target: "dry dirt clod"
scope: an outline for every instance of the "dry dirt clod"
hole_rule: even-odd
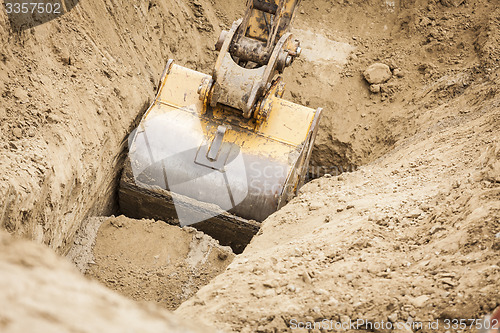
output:
[[[379,93],[381,90],[381,88],[379,84],[374,84],[370,85],[370,88],[369,88],[372,93]]]
[[[375,63],[371,65],[363,72],[364,77],[368,83],[373,84],[379,84],[383,83],[387,81],[391,78],[392,74],[389,66],[385,64],[381,63]]]
[[[393,75],[400,78],[404,77],[404,75],[403,71],[399,68],[395,68],[393,71]]]
[[[219,252],[218,255],[218,259],[219,259],[223,261],[227,259],[228,258],[228,254],[225,252]]]
[[[411,297],[410,296],[409,301],[414,307],[419,308],[423,307],[424,305],[430,298],[428,295],[420,295],[422,296],[415,297]]]
[[[17,139],[21,139],[23,135],[23,133],[21,129],[16,127],[12,129],[12,133]]]

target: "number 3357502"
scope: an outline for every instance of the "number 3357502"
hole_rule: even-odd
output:
[[[30,2],[20,3],[14,3],[6,2],[5,5],[7,14],[25,14],[29,13],[48,14],[61,14],[61,3],[58,2],[54,3]]]

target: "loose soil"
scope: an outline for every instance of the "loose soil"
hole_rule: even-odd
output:
[[[219,260],[217,244],[196,232],[170,228],[160,222],[112,218],[103,223],[95,241],[75,241],[76,230],[95,235],[97,222],[86,217],[116,214],[115,193],[125,139],[137,116],[151,98],[167,57],[187,67],[209,73],[216,56],[212,46],[220,30],[242,15],[243,3],[235,0],[220,2],[197,0],[170,2],[149,1],[140,2],[82,0],[67,16],[15,35],[9,29],[5,14],[0,11],[0,130],[6,140],[0,146],[0,195],[0,226],[15,237],[23,237],[47,244],[61,254],[72,253],[91,265],[86,272],[108,286],[139,301],[152,301],[171,309],[202,287],[176,310],[175,315],[190,322],[195,317],[208,325],[227,332],[287,332],[294,321],[422,322],[440,320],[439,330],[445,332],[445,319],[479,319],[500,305],[500,22],[498,0],[336,1],[303,0],[294,23],[294,32],[303,41],[304,53],[285,74],[286,99],[325,110],[312,159],[311,178],[322,177],[309,182],[289,204],[264,221],[262,229],[245,250],[224,270],[231,259]],[[58,258],[49,269],[35,259],[26,268],[24,262],[31,256],[22,251],[35,245],[1,237],[10,256],[0,256],[5,290],[12,290],[0,304],[16,301],[17,310],[0,319],[3,332],[24,320],[30,328],[46,323],[64,328],[65,297],[36,297],[35,289],[69,290]],[[84,325],[72,314],[76,327],[120,327],[120,315],[101,316],[117,296],[132,312],[144,314],[146,309],[72,273],[75,295],[88,295],[90,304],[110,295],[111,299],[86,310]],[[362,73],[368,66],[379,61],[391,67],[393,78],[380,86],[380,93],[371,93]],[[164,312],[157,310],[154,316],[139,317],[141,325],[169,322]],[[190,252],[198,250],[205,263],[193,266],[186,262]],[[33,288],[10,288],[18,281],[36,281]],[[52,305],[55,310],[41,316],[37,308]],[[211,246],[189,247],[201,239]]]
[[[224,270],[234,258],[231,248],[220,246],[217,241],[193,228],[187,227],[181,228],[170,225],[162,221],[144,220],[134,220],[121,216],[104,219],[100,227],[92,247],[92,241],[86,242],[91,246],[92,256],[83,259],[90,262],[89,268],[83,272],[88,276],[102,282],[108,287],[132,299],[143,301],[151,301],[171,310],[177,308],[179,304],[194,295],[199,289]],[[76,260],[80,267],[84,266],[81,260]]]

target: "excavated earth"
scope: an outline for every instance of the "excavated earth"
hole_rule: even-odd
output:
[[[290,203],[264,221],[261,229],[241,255],[236,256],[215,240],[190,228],[181,229],[159,221],[130,219],[120,215],[115,194],[128,135],[152,98],[166,59],[173,58],[181,65],[209,74],[217,55],[212,46],[219,33],[244,13],[242,1],[177,0],[167,1],[82,0],[67,15],[23,31],[13,30],[4,11],[0,12],[0,132],[4,139],[0,144],[0,332],[51,331],[115,331],[244,332],[329,331],[333,324],[336,331],[473,332],[476,321],[500,305],[500,5],[497,0],[302,0],[292,30],[302,42],[303,54],[285,73],[286,98],[301,104],[325,109],[311,163],[311,180]],[[366,82],[362,72],[374,62],[389,65],[392,77],[375,89]],[[446,326],[454,319],[468,319],[468,327]]]

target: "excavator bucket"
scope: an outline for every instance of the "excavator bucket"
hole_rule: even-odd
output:
[[[211,76],[179,66],[169,61],[162,77],[155,100],[146,112],[136,130],[130,135],[128,156],[120,184],[119,199],[122,212],[127,215],[140,218],[145,217],[159,219],[182,226],[190,225],[218,239],[221,244],[231,246],[238,254],[258,230],[261,221],[284,205],[295,194],[306,178],[308,162],[313,144],[321,111],[298,105],[280,98],[280,91],[267,100],[270,115],[265,120],[247,119],[235,115],[234,110],[221,105],[211,107],[207,101],[200,99],[199,88],[201,83]]]

